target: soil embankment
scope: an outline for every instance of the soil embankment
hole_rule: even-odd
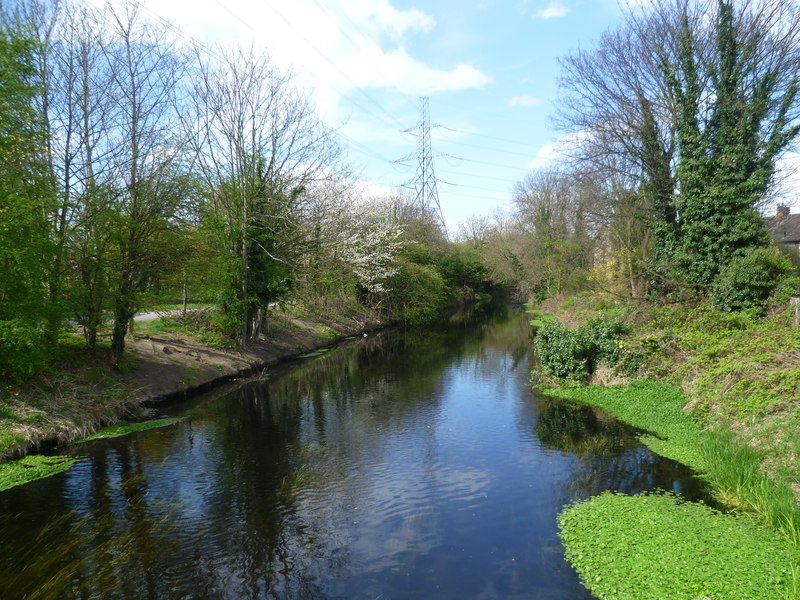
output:
[[[136,416],[144,405],[182,397],[232,379],[268,369],[277,364],[352,336],[360,336],[390,324],[373,313],[362,312],[352,317],[329,315],[307,319],[283,313],[271,315],[268,328],[260,341],[245,351],[210,347],[185,334],[169,332],[149,333],[147,326],[129,337],[126,346],[128,371],[117,373],[99,360],[91,360],[78,356],[61,362],[48,372],[38,374],[22,384],[0,391],[3,401],[0,416],[0,461],[21,456],[45,448],[69,443],[92,433],[98,429]]]

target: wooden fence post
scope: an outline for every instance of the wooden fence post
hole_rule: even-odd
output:
[[[800,297],[791,297],[790,300],[790,306],[792,309],[794,319],[794,323],[796,326],[800,326]]]

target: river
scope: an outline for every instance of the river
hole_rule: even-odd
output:
[[[701,486],[680,464],[651,454],[625,426],[591,409],[558,402],[532,393],[528,382],[533,363],[528,315],[511,307],[419,330],[392,330],[348,343],[327,354],[298,361],[259,381],[240,383],[158,412],[187,417],[174,426],[75,446],[68,451],[85,458],[68,472],[0,493],[0,598],[207,599],[502,599],[577,600],[593,598],[567,562],[557,533],[556,516],[566,503],[611,489],[631,493],[654,489],[674,490],[696,499]]]

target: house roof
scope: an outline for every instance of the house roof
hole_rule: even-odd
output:
[[[764,218],[765,227],[770,234],[780,243],[800,243],[800,213],[796,214],[779,214],[773,217]]]

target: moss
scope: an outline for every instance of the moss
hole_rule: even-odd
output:
[[[4,490],[65,471],[72,467],[80,459],[69,456],[51,456],[31,455],[18,460],[0,463],[0,491]]]
[[[181,418],[173,417],[134,423],[123,422],[100,430],[75,442],[80,443],[98,439],[105,439],[118,437],[141,431],[168,426],[172,425],[182,420]]]
[[[672,494],[651,494],[632,496],[607,492],[591,499],[568,506],[559,518],[560,534],[567,550],[567,557],[577,570],[584,584],[601,600],[691,600],[703,598],[718,600],[783,600],[796,596],[796,583],[793,579],[792,550],[787,541],[779,535],[757,525],[747,518],[720,513],[702,504],[683,502]]]

